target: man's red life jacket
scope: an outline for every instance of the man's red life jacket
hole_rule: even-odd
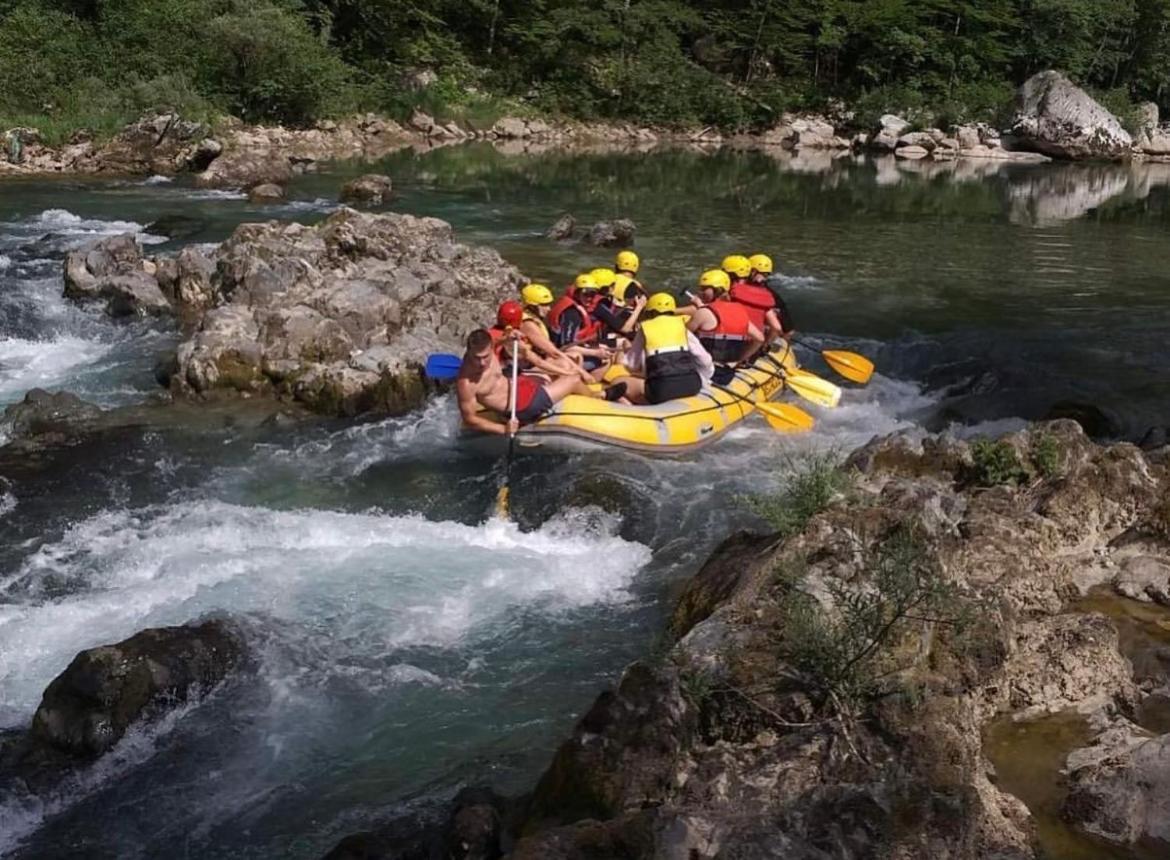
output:
[[[762,331],[766,329],[766,313],[775,308],[775,299],[771,292],[765,287],[742,282],[733,285],[729,293],[730,300],[740,304],[746,308],[750,321]]]
[[[744,346],[749,339],[748,332],[751,322],[748,307],[724,298],[720,298],[705,306],[716,318],[716,328],[696,332],[700,342],[707,350],[715,363],[728,364],[738,361],[744,350]]]
[[[597,321],[593,319],[590,313],[591,308],[577,301],[575,288],[570,288],[550,309],[547,319],[547,323],[553,339],[558,346],[567,346],[573,343],[582,344],[595,342],[600,334],[600,327]],[[574,306],[578,309],[584,320],[571,343],[566,343],[561,331],[561,318],[565,311]]]

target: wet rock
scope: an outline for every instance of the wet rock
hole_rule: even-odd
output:
[[[266,184],[286,186],[294,176],[292,166],[288,152],[271,149],[252,149],[237,145],[233,148],[228,148],[211,162],[208,167],[195,177],[195,186],[201,188],[234,188],[247,189]]]
[[[170,174],[186,167],[191,153],[198,151],[199,143],[207,134],[207,127],[200,123],[183,120],[176,112],[148,113],[126,127],[92,156],[96,169],[106,172],[137,174]]]
[[[244,657],[244,645],[238,633],[223,620],[212,620],[197,625],[147,629],[117,644],[89,649],[78,654],[62,674],[49,685],[34,716],[30,736],[36,741],[78,757],[93,758],[111,748],[135,722],[161,713],[204,694],[220,682]]]
[[[132,233],[103,239],[67,254],[65,262],[65,296],[78,300],[105,300],[107,312],[114,316],[140,315],[145,316],[169,314],[172,309],[155,276],[147,273],[148,263],[143,258],[140,246]]]
[[[341,190],[340,201],[347,203],[363,203],[368,205],[379,206],[389,201],[392,193],[392,183],[390,178],[384,175],[374,174],[366,174],[345,184]]]
[[[1114,589],[1120,595],[1144,602],[1155,602],[1165,606],[1170,606],[1170,556],[1162,558],[1146,555],[1138,555],[1124,559],[1120,570],[1113,580]]]
[[[772,536],[763,536],[742,532],[727,539],[716,549],[697,574],[686,583],[671,617],[670,632],[677,637],[685,636],[695,625],[705,620],[720,606],[732,598],[746,578],[758,575],[761,560],[768,557],[777,540]]]
[[[61,443],[86,430],[101,416],[103,410],[67,391],[53,393],[37,388],[27,392],[23,400],[9,405],[0,417],[0,426],[10,438],[20,440],[26,448],[30,442],[40,446]]]
[[[591,227],[584,239],[588,244],[605,247],[627,246],[633,243],[636,230],[635,223],[628,219],[617,219],[613,221],[599,222]]]
[[[255,186],[248,191],[248,201],[255,204],[265,204],[283,201],[285,197],[285,189],[280,185],[272,183],[265,183]]]
[[[147,225],[145,232],[157,236],[162,236],[172,239],[188,239],[208,230],[210,225],[208,221],[197,216],[175,213],[170,213],[161,217]]]
[[[346,836],[322,860],[498,860],[502,855],[501,842],[504,818],[511,806],[510,802],[486,788],[471,787],[461,790],[451,803],[445,819],[415,815],[404,816],[376,830]]]
[[[576,220],[571,214],[567,213],[558,218],[556,222],[546,231],[545,236],[555,241],[564,241],[572,238],[576,225]]]
[[[1062,809],[1062,816],[1078,829],[1115,844],[1135,845],[1141,841],[1170,851],[1170,735],[1153,736],[1127,721],[1119,721],[1095,739],[1093,746],[1073,752],[1068,759],[1069,792]]]
[[[210,284],[216,305],[205,313],[197,329],[178,349],[179,373],[172,378],[172,391],[207,396],[220,393],[283,394],[325,414],[353,415],[369,411],[400,413],[420,405],[428,390],[419,370],[428,352],[457,350],[467,333],[493,317],[496,304],[520,285],[522,276],[491,250],[455,244],[451,226],[439,220],[395,214],[375,215],[342,208],[316,227],[279,223],[243,225],[217,250]]]
[[[1116,117],[1062,74],[1054,71],[1045,71],[1036,74],[1023,84],[1017,95],[1016,113],[1006,140],[1009,149],[1025,149],[1064,159],[1121,158],[1131,150],[1133,140]]]
[[[1139,447],[1147,451],[1152,451],[1163,447],[1170,443],[1170,428],[1162,426],[1155,426],[1148,429],[1143,435],[1138,443]]]

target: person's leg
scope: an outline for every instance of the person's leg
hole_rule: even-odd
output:
[[[590,397],[600,396],[591,389],[577,376],[562,376],[545,386],[545,390],[553,403],[558,403],[570,394],[578,394]]]
[[[632,375],[627,375],[620,380],[627,385],[625,396],[631,403],[639,404],[643,404],[647,402],[645,396],[645,379]]]

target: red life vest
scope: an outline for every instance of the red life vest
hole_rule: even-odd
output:
[[[729,293],[729,297],[732,302],[737,302],[746,308],[749,318],[762,332],[766,330],[766,313],[775,308],[774,296],[767,288],[743,282],[734,284]]]
[[[492,343],[497,359],[502,367],[506,366],[510,363],[511,353],[508,336],[513,329],[500,328],[499,326],[494,326],[487,329],[492,339]],[[522,361],[521,366],[521,370],[525,369],[526,363]],[[521,342],[528,340],[521,336]]]
[[[743,305],[725,298],[720,298],[706,306],[716,318],[716,328],[697,331],[698,338],[716,363],[733,363],[739,360],[748,339],[748,331],[751,321],[749,309]]]
[[[547,323],[553,339],[558,346],[567,346],[573,343],[580,344],[591,343],[597,340],[600,332],[600,327],[597,321],[593,319],[590,313],[591,308],[578,302],[576,298],[576,289],[570,288],[550,309],[547,319]],[[571,307],[576,307],[583,317],[583,321],[571,343],[566,343],[561,333],[561,316]],[[590,304],[595,304],[592,299]]]

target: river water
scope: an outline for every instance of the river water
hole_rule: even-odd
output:
[[[782,271],[797,324],[814,341],[860,350],[877,360],[880,373],[866,389],[851,388],[808,438],[779,437],[752,421],[699,455],[663,461],[612,452],[523,452],[513,480],[514,525],[488,519],[502,464],[457,444],[455,406],[444,397],[405,419],[273,424],[260,407],[129,407],[152,398],[154,364],[177,340],[164,324],[116,322],[60,298],[63,253],[101,235],[133,230],[157,251],[224,239],[240,222],[267,218],[321,219],[353,165],[301,179],[285,205],[257,208],[237,196],[160,180],[41,180],[0,183],[0,406],[35,386],[71,390],[131,417],[69,449],[26,460],[0,452],[0,729],[26,726],[44,688],[77,651],[152,627],[228,612],[242,628],[252,654],[251,666],[208,698],[137,734],[52,797],[0,797],[0,853],[21,857],[317,858],[341,836],[444,798],[469,781],[523,790],[600,687],[656,646],[672,594],[730,528],[752,524],[737,497],[779,485],[791,460],[811,450],[846,449],[902,426],[986,433],[1050,414],[1079,414],[1103,435],[1138,438],[1150,425],[1169,425],[1170,280],[1165,274],[1170,172],[1161,167],[1013,166],[988,161],[935,166],[824,157],[792,160],[753,152],[505,155],[481,146],[394,154],[374,169],[395,178],[395,209],[450,220],[463,241],[491,243],[529,275],[559,285],[577,270],[607,263],[608,253],[542,239],[541,232],[566,210],[585,223],[620,215],[636,220],[646,282],[678,289],[729,252],[770,251]]]

